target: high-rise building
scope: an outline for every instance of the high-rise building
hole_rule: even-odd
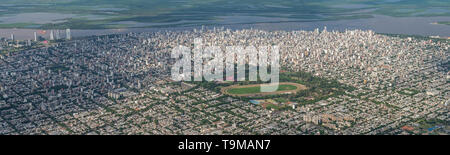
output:
[[[56,40],[59,40],[60,38],[60,31],[58,30],[56,30],[55,37]]]
[[[11,34],[11,40],[14,41],[15,39],[14,34]]]
[[[50,32],[50,40],[54,40],[54,33],[52,29]]]
[[[38,40],[37,36],[37,32],[34,32],[34,41],[37,42]]]
[[[71,39],[71,33],[70,29],[66,29],[66,39],[69,40]]]

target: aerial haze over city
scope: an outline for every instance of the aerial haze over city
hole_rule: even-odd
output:
[[[449,53],[450,43],[450,2],[443,0],[338,0],[334,1],[316,0],[260,0],[256,2],[249,0],[167,0],[163,1],[87,0],[4,0],[0,6],[0,135],[448,135],[450,131]],[[277,85],[273,91],[264,91],[264,85]]]

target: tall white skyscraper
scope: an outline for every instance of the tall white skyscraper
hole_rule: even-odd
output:
[[[60,38],[60,31],[58,30],[56,30],[55,36],[56,40],[59,40]]]
[[[52,29],[50,32],[50,40],[54,40],[54,33]]]
[[[11,40],[14,41],[15,39],[14,34],[11,34]]]
[[[71,33],[70,29],[66,29],[66,39],[69,40],[71,39]]]
[[[34,40],[36,43],[38,38],[37,37],[37,32],[34,32]]]

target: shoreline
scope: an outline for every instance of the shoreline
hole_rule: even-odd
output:
[[[353,30],[357,29],[362,30],[371,30],[377,33],[383,34],[402,35],[435,36],[440,36],[440,38],[446,38],[450,37],[450,26],[443,24],[431,24],[446,21],[450,21],[450,17],[393,17],[380,15],[376,15],[372,18],[362,19],[349,19],[333,21],[313,21],[307,22],[291,21],[269,22],[245,23],[216,23],[192,25],[172,25],[153,27],[134,27],[124,28],[102,29],[81,29],[71,28],[73,37],[100,36],[102,35],[117,34],[133,32],[139,33],[140,32],[165,31],[180,31],[198,29],[204,27],[208,29],[219,28],[223,27],[227,29],[235,30],[248,29],[258,29],[268,31],[311,31],[317,28],[321,30],[325,27],[330,31],[338,31]],[[0,28],[0,37],[7,38],[13,33],[17,39],[33,39],[33,32],[44,30],[37,28]],[[39,35],[48,38],[49,34],[47,31],[47,34]]]

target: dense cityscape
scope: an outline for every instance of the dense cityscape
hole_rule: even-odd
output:
[[[52,37],[49,41],[35,37],[33,41],[15,41],[13,36],[9,39],[1,38],[0,73],[0,135],[66,134],[93,135],[125,134],[162,135],[221,135],[225,134],[264,135],[322,135],[433,134],[446,135],[450,134],[449,54],[449,40],[424,37],[378,34],[368,30],[327,31],[326,27],[312,31],[267,31],[256,29],[231,30],[223,28],[131,33],[87,37],[74,39],[70,37],[70,30],[66,30],[66,37]],[[171,67],[176,60],[170,57],[172,48],[181,45],[193,48],[194,38],[202,38],[204,45],[227,46],[253,46],[278,45],[280,49],[283,82],[294,82],[304,85],[308,88],[292,94],[282,94],[278,96],[254,97],[240,97],[224,93],[219,89],[238,83],[221,81],[207,82],[176,82],[170,79]]]

